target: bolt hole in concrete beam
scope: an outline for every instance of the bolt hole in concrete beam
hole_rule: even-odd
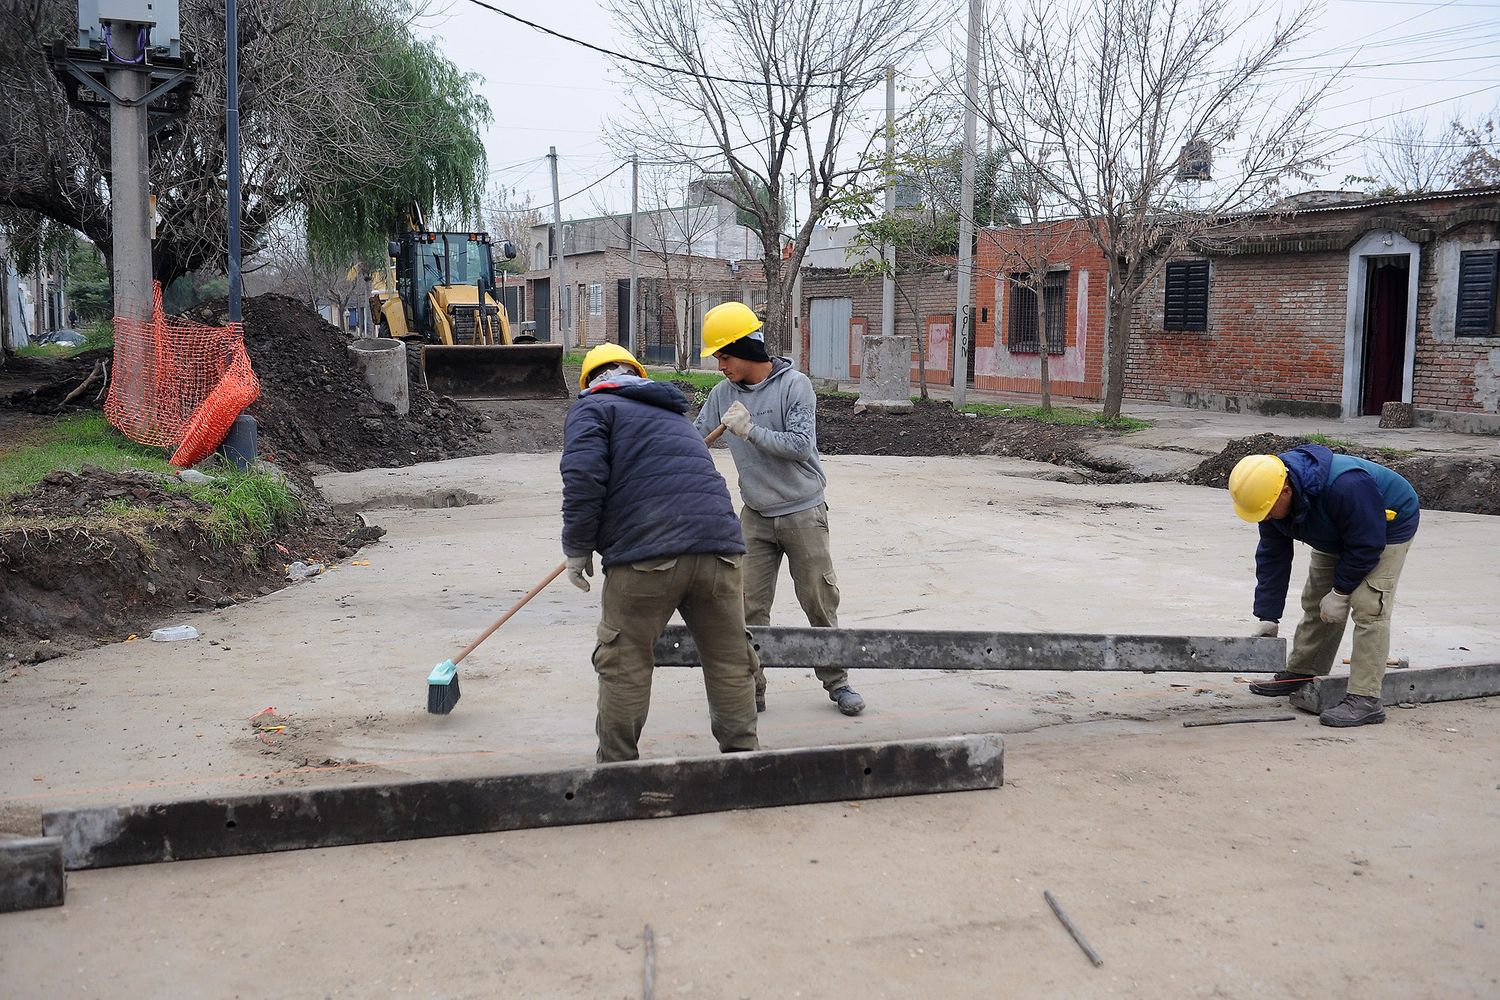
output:
[[[630,762],[542,772],[275,791],[252,795],[106,807],[87,807],[44,812],[43,827],[69,870],[579,824],[653,818],[752,808],[998,788],[1003,784],[1003,739],[997,733],[924,740],[883,742]]]
[[[749,630],[762,667],[803,669],[825,667],[891,670],[998,670],[1180,672],[1276,672],[1285,665],[1285,639],[1275,638],[1208,637],[878,629],[842,629],[752,626]],[[654,654],[657,666],[699,667],[701,660],[691,635],[684,626],[669,626],[655,645]]]

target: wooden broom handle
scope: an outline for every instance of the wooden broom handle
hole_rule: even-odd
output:
[[[560,564],[546,577],[521,598],[485,631],[460,653],[451,661],[456,665],[468,655],[532,599],[568,568],[565,560]]]
[[[717,427],[708,434],[704,440],[707,446],[712,447],[717,440],[723,435],[727,428],[724,424],[720,423]]]

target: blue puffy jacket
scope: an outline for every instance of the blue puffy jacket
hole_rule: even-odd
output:
[[[569,557],[599,552],[603,566],[692,553],[742,554],[747,551],[725,481],[716,469],[705,444],[685,415],[689,405],[676,386],[632,376],[621,376],[585,391],[567,414],[561,469],[563,484],[562,548]]]
[[[1407,480],[1378,463],[1335,453],[1322,445],[1308,444],[1281,454],[1293,491],[1293,506],[1287,518],[1267,519],[1260,523],[1260,540],[1256,554],[1257,578],[1253,613],[1261,620],[1279,620],[1284,610],[1293,558],[1293,540],[1303,541],[1321,552],[1339,555],[1332,586],[1342,593],[1352,593],[1376,566],[1386,545],[1409,541],[1417,531],[1421,508],[1415,491]]]

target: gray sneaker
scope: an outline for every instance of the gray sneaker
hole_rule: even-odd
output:
[[[849,686],[845,685],[835,689],[829,695],[830,699],[835,702],[840,712],[847,716],[857,716],[865,709],[865,700]]]
[[[1383,723],[1386,717],[1380,698],[1347,694],[1341,702],[1320,714],[1320,721],[1324,726],[1341,727],[1349,727]]]

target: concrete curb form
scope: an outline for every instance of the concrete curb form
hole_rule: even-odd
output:
[[[1286,640],[1278,638],[1208,637],[1050,633],[752,626],[747,629],[763,667],[794,668],[841,667],[847,669],[1003,670],[1169,672],[1215,673],[1232,672],[1272,673],[1285,668]],[[689,630],[676,625],[667,627],[653,649],[657,666],[699,666],[701,660]]]
[[[65,900],[65,882],[63,841],[56,837],[0,839],[0,913],[15,912],[63,905]]]
[[[751,808],[995,788],[1003,784],[1003,739],[998,733],[933,739],[734,753],[705,758],[674,758],[485,777],[348,785],[186,801],[51,811],[43,815],[44,832],[61,839],[59,861],[71,870],[624,820],[655,818]]]
[[[1382,684],[1382,701],[1385,705],[1447,701],[1500,695],[1500,662],[1495,662],[1416,669],[1387,670]],[[1317,679],[1290,694],[1291,706],[1308,712],[1319,713],[1339,703],[1347,693],[1348,676],[1331,676]]]

